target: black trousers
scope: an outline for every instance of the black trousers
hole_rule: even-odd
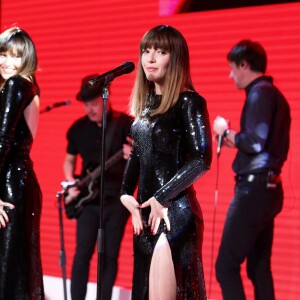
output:
[[[216,275],[221,287],[224,300],[244,300],[246,299],[240,274],[240,266],[247,259],[247,274],[254,287],[255,300],[275,300],[274,292],[273,281],[271,270],[271,253],[273,240],[274,222],[275,216],[281,211],[283,202],[283,191],[281,183],[277,183],[277,187],[273,189],[266,189],[266,182],[253,182],[241,181],[236,184],[234,197],[229,207],[226,218],[220,247],[216,263]]]
[[[71,287],[71,296],[72,300],[84,300],[86,296],[90,265],[91,258],[94,252],[97,239],[97,235],[99,227],[99,204],[92,202],[94,203],[87,204],[77,221],[76,244],[76,249],[72,268]],[[103,285],[101,288],[103,300],[111,300],[112,290],[117,273],[118,265],[118,257],[120,246],[124,231],[125,226],[129,216],[129,214],[127,210],[121,203],[118,196],[111,199],[105,199],[104,208],[104,248],[103,271]]]

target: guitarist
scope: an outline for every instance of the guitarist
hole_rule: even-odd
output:
[[[103,285],[102,290],[103,296],[103,300],[110,300],[114,283],[117,273],[117,263],[120,245],[123,235],[125,226],[129,216],[127,209],[120,202],[119,197],[122,177],[126,162],[131,152],[131,147],[127,142],[132,121],[130,117],[123,113],[115,112],[108,104],[107,115],[106,148],[106,159],[112,156],[123,148],[123,156],[105,171],[104,198],[104,226],[105,234],[104,246]],[[86,82],[99,74],[93,74],[82,79],[81,89],[75,98],[83,103],[86,115],[74,122],[67,132],[67,151],[63,167],[66,180],[70,182],[75,181],[76,162],[79,155],[82,159],[82,170],[81,175],[84,176],[89,169],[90,171],[99,166],[102,136],[102,119],[103,103],[101,90],[97,87],[89,87]],[[84,300],[86,295],[89,271],[90,261],[95,250],[99,225],[99,192],[95,198],[85,203],[82,211],[77,219],[76,234],[76,249],[72,268],[71,283],[71,294],[72,300]],[[68,188],[68,199],[75,201],[84,196],[82,191],[75,187]]]

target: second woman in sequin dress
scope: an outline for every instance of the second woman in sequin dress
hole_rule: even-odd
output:
[[[132,300],[172,300],[176,299],[195,300],[206,300],[206,294],[202,263],[203,220],[200,206],[192,184],[209,170],[211,162],[211,132],[205,99],[194,90],[190,74],[188,46],[183,36],[175,28],[163,25],[155,27],[145,34],[140,44],[140,60],[132,96],[131,111],[136,118],[132,126],[132,137],[134,141],[133,151],[126,167],[121,194],[121,201],[131,213],[134,232],[134,268],[132,292]],[[138,185],[137,199],[133,194]]]
[[[18,28],[12,28],[7,30],[0,35],[0,154],[0,300],[43,300],[44,296],[39,236],[40,232],[41,191],[33,169],[33,164],[30,157],[30,151],[37,128],[39,113],[39,90],[34,75],[37,65],[35,48],[31,39],[26,32]]]

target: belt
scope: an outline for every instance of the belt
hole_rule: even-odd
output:
[[[270,173],[260,173],[256,174],[238,174],[234,177],[236,182],[241,182],[260,183],[265,183],[267,184],[268,182],[276,184],[277,183],[281,182],[281,176],[279,175],[274,174],[274,172],[271,176]]]

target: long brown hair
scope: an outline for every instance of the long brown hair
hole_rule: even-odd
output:
[[[145,107],[147,99],[147,95],[154,92],[154,83],[148,81],[143,70],[141,62],[141,57],[145,49],[153,47],[156,49],[161,49],[170,53],[170,59],[165,78],[164,86],[162,92],[162,100],[160,106],[152,112],[152,115],[161,114],[165,112],[177,102],[180,93],[185,89],[194,90],[191,78],[188,46],[186,41],[182,34],[176,29],[170,26],[163,25],[159,25],[146,32],[140,43],[140,55],[137,73],[131,97],[131,113],[137,117],[141,116],[142,112]]]
[[[17,27],[13,27],[3,32],[0,36],[0,52],[9,52],[20,57],[21,57],[21,65],[17,72],[17,74],[25,77],[32,81],[36,87],[39,95],[39,88],[35,76],[35,72],[37,69],[38,62],[35,45],[29,35],[23,30]],[[0,87],[1,89],[4,83],[3,78],[0,78]]]

